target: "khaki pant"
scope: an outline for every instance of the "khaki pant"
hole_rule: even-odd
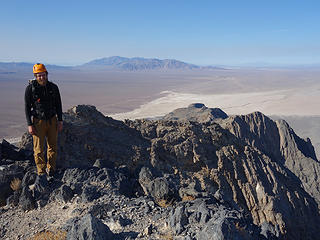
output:
[[[40,120],[33,117],[33,122],[37,133],[33,137],[33,143],[34,157],[37,169],[38,175],[46,174],[46,167],[48,172],[55,171],[56,167],[57,147],[57,138],[58,134],[57,127],[57,119],[55,115],[54,117],[49,120]],[[47,164],[44,156],[44,150],[45,136],[47,141]]]

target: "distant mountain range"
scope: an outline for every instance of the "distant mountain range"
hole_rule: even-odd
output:
[[[151,59],[138,57],[130,58],[121,57],[117,56],[112,57],[104,58],[94,60],[87,63],[81,66],[88,67],[88,66],[92,67],[93,66],[101,68],[107,68],[124,70],[129,71],[153,70],[187,70],[208,69],[218,69],[215,67],[210,66],[206,67],[202,67],[197,65],[187,63],[173,59],[166,59],[162,60],[154,58]]]
[[[4,73],[11,74],[17,72],[28,72],[32,71],[32,70],[34,63],[18,62],[0,62],[0,75],[1,73],[4,74]],[[72,67],[60,66],[56,65],[46,64],[46,68],[51,70],[64,69],[69,69]]]
[[[72,67],[52,65],[46,65],[48,69],[87,69],[110,70],[135,71],[163,70],[203,70],[224,69],[219,67],[207,66],[205,67],[187,63],[173,59],[166,59],[162,60],[154,58],[145,58],[137,57],[129,58],[117,56],[110,57],[104,58],[94,60],[84,64]],[[32,63],[18,62],[7,62],[1,63],[0,61],[0,73],[11,73],[19,71],[30,71],[33,65]]]

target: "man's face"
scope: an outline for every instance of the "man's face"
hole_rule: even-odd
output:
[[[40,73],[36,73],[35,76],[38,83],[43,86],[46,85],[47,81],[47,74],[46,72],[42,72]]]

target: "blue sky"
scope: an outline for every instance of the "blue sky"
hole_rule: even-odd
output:
[[[0,61],[4,62],[13,61],[41,62],[65,65],[72,65],[81,64],[94,59],[111,56],[158,58],[162,59],[172,58],[201,65],[212,65],[219,64],[234,65],[263,63],[280,64],[320,64],[320,1],[271,0],[267,1],[195,1],[191,0],[133,1],[79,1],[72,0],[66,1],[20,1],[1,1],[0,16]]]

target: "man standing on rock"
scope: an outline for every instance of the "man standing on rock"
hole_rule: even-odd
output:
[[[38,63],[33,66],[33,72],[36,79],[31,81],[27,87],[25,93],[25,112],[28,125],[28,131],[33,137],[33,143],[34,157],[37,169],[38,177],[38,181],[43,182],[47,181],[46,173],[52,178],[56,169],[57,147],[57,140],[58,132],[62,131],[63,126],[62,117],[62,106],[60,94],[57,85],[49,81],[48,80],[48,73],[45,66],[40,63]],[[44,149],[45,137],[47,142],[47,163],[45,162]]]

